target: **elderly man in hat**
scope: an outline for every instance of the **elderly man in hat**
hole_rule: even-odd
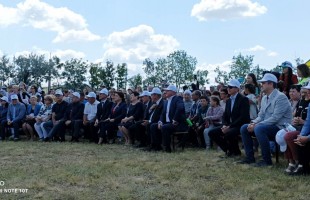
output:
[[[82,126],[83,115],[84,109],[84,105],[80,100],[80,93],[76,92],[73,92],[71,96],[71,102],[68,106],[66,110],[66,113],[64,117],[64,125],[70,128],[72,136],[71,141],[72,142],[79,142],[80,132],[80,130]]]
[[[109,93],[107,89],[105,88],[99,92],[99,98],[100,102],[97,106],[97,110],[95,123],[94,125],[99,127],[99,140],[98,144],[107,143],[107,135],[105,127],[104,128],[105,124],[103,122],[107,119],[108,119],[111,113],[111,109],[113,104],[114,103],[110,101],[108,97],[109,97]]]
[[[164,105],[159,122],[151,125],[152,140],[156,139],[155,140],[155,150],[161,150],[160,142],[162,137],[163,145],[165,149],[164,150],[169,153],[171,152],[171,133],[178,131],[185,131],[189,128],[186,123],[185,109],[183,99],[182,97],[176,95],[177,93],[177,87],[173,85],[170,85],[166,88],[165,88],[167,100]]]
[[[24,119],[26,112],[26,108],[24,104],[19,102],[18,100],[18,96],[15,94],[14,93],[11,97],[11,101],[12,101],[9,105],[7,115],[7,120],[3,120],[1,123],[1,128],[0,126],[1,132],[1,140],[4,140],[5,138],[5,127],[13,127],[13,132],[9,139],[16,141],[20,140],[19,139],[19,129],[21,126],[23,118]],[[5,101],[8,101],[6,98]]]
[[[100,102],[96,100],[96,95],[94,92],[90,92],[87,96],[87,100],[89,101],[85,104],[83,119],[83,124],[85,128],[84,136],[87,140],[88,138],[90,142],[96,142],[97,144],[98,137],[96,133],[97,129],[98,131],[97,127],[94,126],[96,118],[97,111],[97,107]]]
[[[240,83],[237,79],[232,79],[228,84],[228,94],[230,95],[230,99],[227,100],[225,110],[223,116],[223,126],[215,128],[209,131],[209,135],[210,139],[214,141],[225,153],[227,157],[240,156],[241,152],[238,143],[238,137],[240,133],[240,127],[244,124],[250,122],[250,118],[249,111],[250,110],[248,97],[247,98],[239,93],[240,87]]]
[[[267,73],[262,77],[264,78],[258,81],[262,83],[262,92],[266,94],[264,96],[262,99],[260,111],[257,118],[251,121],[251,123],[243,125],[240,130],[244,147],[246,158],[239,162],[242,164],[246,164],[255,163],[252,135],[255,135],[261,148],[262,158],[264,159],[254,165],[260,167],[272,165],[270,146],[269,140],[274,140],[277,132],[281,129],[285,128],[284,124],[292,122],[292,112],[290,104],[286,95],[276,89],[277,79],[273,74]]]

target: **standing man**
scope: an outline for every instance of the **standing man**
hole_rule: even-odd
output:
[[[225,153],[229,157],[242,155],[238,144],[238,136],[240,133],[240,127],[244,124],[250,122],[249,108],[249,99],[239,93],[240,86],[240,82],[235,79],[231,79],[228,85],[228,93],[231,97],[226,101],[225,111],[223,115],[223,126],[218,127],[210,130],[209,135],[210,139],[214,141]]]
[[[254,134],[256,137],[260,146],[263,159],[255,165],[259,167],[272,165],[270,146],[269,140],[274,140],[276,133],[281,129],[285,128],[284,124],[292,122],[292,113],[290,104],[288,99],[286,95],[276,89],[277,83],[277,78],[272,74],[266,73],[263,78],[263,79],[258,82],[262,82],[262,92],[266,93],[262,99],[260,113],[259,111],[257,119],[252,120],[250,124],[244,124],[240,130],[245,151],[246,155],[245,159],[238,163],[245,164],[255,163],[252,135]]]

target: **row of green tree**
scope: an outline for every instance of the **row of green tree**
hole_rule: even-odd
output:
[[[164,82],[174,83],[178,87],[189,84],[193,82],[198,82],[201,87],[209,82],[208,70],[196,70],[197,60],[195,57],[188,55],[186,51],[181,50],[177,50],[165,57],[152,60],[148,58],[144,60],[141,66],[145,74],[144,78],[139,74],[128,78],[128,67],[126,63],[114,65],[113,61],[107,61],[104,63],[93,63],[80,59],[75,58],[62,62],[58,57],[54,56],[49,59],[42,55],[33,54],[16,56],[11,60],[7,55],[3,55],[0,60],[0,80],[1,84],[7,84],[23,82],[27,84],[35,84],[41,87],[43,82],[49,83],[49,89],[52,84],[58,86],[63,86],[67,88],[80,89],[85,86],[85,82],[95,89],[103,84],[110,88],[114,87],[118,88],[134,87],[141,85],[149,85],[156,86],[160,85]],[[222,70],[219,65],[216,69],[217,77],[210,77],[215,78],[216,82],[221,82],[225,83],[232,78],[240,78],[245,77],[248,73],[253,72],[259,79],[265,70],[258,65],[254,66],[253,61],[255,56],[251,55],[245,55],[240,54],[232,58],[232,63],[229,71]],[[304,62],[299,58],[295,60],[297,64]],[[281,70],[278,66],[272,71],[279,71]]]

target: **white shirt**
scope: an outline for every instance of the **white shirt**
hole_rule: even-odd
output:
[[[97,110],[97,106],[100,102],[96,100],[93,104],[90,104],[88,101],[85,105],[84,112],[85,115],[87,115],[87,120],[89,120],[89,121],[95,118],[96,116]]]
[[[166,117],[166,122],[169,123],[170,123],[169,114],[170,106],[172,99],[174,96],[172,96],[168,98],[167,101]]]

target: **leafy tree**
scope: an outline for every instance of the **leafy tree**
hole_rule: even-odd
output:
[[[231,70],[229,73],[229,78],[232,79],[244,78],[251,70],[252,69],[253,61],[254,56],[252,55],[247,56],[249,55],[244,56],[240,54],[237,56],[233,56],[232,64],[230,65],[231,69]]]
[[[207,82],[207,84],[209,83],[209,79],[207,77],[209,72],[206,70],[198,70],[196,73],[197,82],[199,83],[199,86],[204,86]]]
[[[115,70],[114,65],[112,61],[107,61],[106,64],[106,66],[102,69],[101,74],[100,76],[102,81],[108,89],[112,88],[114,86],[115,74]],[[126,72],[127,74],[127,71]]]
[[[216,74],[217,72],[217,77],[215,77],[215,82],[218,83],[222,83],[226,85],[230,78],[229,79],[229,75],[228,72],[221,70],[220,69],[219,65],[214,71],[215,71]]]
[[[168,70],[169,78],[171,82],[175,83],[178,88],[179,88],[181,84],[185,84],[187,80],[191,80],[193,79],[193,75],[196,68],[197,60],[196,58],[189,55],[187,55],[186,51],[180,50],[176,51],[175,51],[167,56]]]
[[[80,59],[78,59],[74,58],[70,60],[65,62],[64,66],[64,70],[61,75],[64,80],[65,78],[65,87],[70,88],[75,90],[80,89],[82,89],[83,82],[87,80],[86,79],[85,75],[87,71],[88,64]]]
[[[103,69],[100,69],[99,64],[90,63],[92,64],[90,64],[90,68],[89,72],[90,74],[90,78],[89,82],[92,88],[94,88],[99,85],[101,81],[100,82],[100,78],[101,70]]]
[[[140,74],[136,74],[138,75],[133,76],[130,78],[128,80],[129,85],[134,88],[137,88],[137,86],[142,85],[142,76]]]
[[[126,88],[127,78],[128,71],[127,66],[127,64],[125,63],[121,63],[123,64],[118,64],[116,70],[116,80],[115,78],[117,85],[117,89]]]
[[[2,83],[2,85],[5,84],[6,81],[9,82],[9,78],[12,77],[13,77],[14,70],[12,64],[10,62],[9,57],[8,59],[7,55],[3,55],[0,59],[0,80]]]
[[[47,74],[45,76],[45,81],[49,82],[48,83],[48,91],[50,90],[51,86],[51,81],[53,80],[57,80],[59,86],[59,82],[58,79],[61,78],[61,74],[59,73],[62,68],[64,64],[60,62],[60,58],[56,57],[58,56],[53,56],[53,57],[49,59],[48,66]]]

